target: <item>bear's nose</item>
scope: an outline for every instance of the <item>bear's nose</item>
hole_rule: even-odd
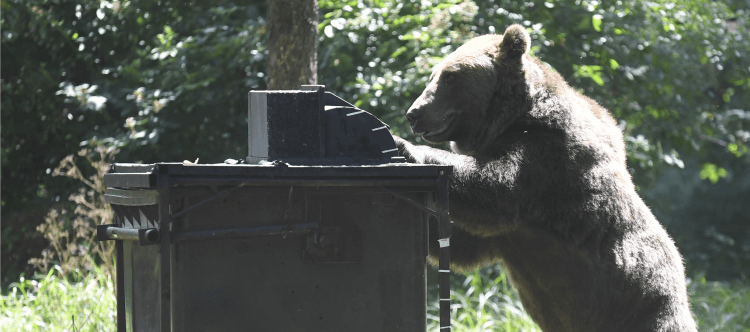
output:
[[[412,108],[406,113],[406,117],[409,122],[410,122],[411,126],[414,126],[416,121],[417,120],[419,116],[419,112],[416,108]]]

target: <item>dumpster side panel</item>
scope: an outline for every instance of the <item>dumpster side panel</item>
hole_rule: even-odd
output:
[[[280,187],[272,188],[256,187],[241,189],[222,199],[208,203],[175,220],[175,228],[183,231],[273,225],[297,222],[319,222],[322,227],[345,229],[343,244],[339,249],[349,251],[341,257],[355,258],[358,263],[318,263],[307,253],[308,235],[296,235],[175,243],[173,249],[173,329],[181,331],[222,331],[251,329],[261,331],[425,331],[425,270],[426,252],[424,243],[426,222],[422,212],[401,200],[390,199],[383,193],[316,194],[308,191]],[[187,207],[208,197],[192,194],[185,199]],[[415,201],[424,202],[426,195],[419,193],[406,193]]]

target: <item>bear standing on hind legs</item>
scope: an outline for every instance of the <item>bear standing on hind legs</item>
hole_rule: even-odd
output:
[[[672,240],[637,194],[627,169],[622,135],[612,116],[595,102],[571,89],[559,75],[528,54],[530,39],[523,26],[512,25],[501,35],[486,35],[472,39],[435,67],[427,87],[407,113],[413,132],[432,142],[451,141],[452,152],[414,145],[395,136],[400,153],[413,163],[453,165],[454,169],[450,195],[450,215],[455,224],[451,244],[452,267],[461,272],[501,261],[509,274],[527,312],[544,331],[590,332],[595,331],[697,331],[689,308],[682,260]],[[429,248],[434,261],[438,248]]]

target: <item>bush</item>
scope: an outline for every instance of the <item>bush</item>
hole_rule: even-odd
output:
[[[698,324],[698,330],[703,332],[724,331],[750,331],[750,284],[737,282],[707,282],[704,277],[697,280],[688,280],[688,288],[693,314]]]
[[[75,271],[69,275],[73,281],[63,275],[63,270],[60,266],[56,266],[45,275],[41,275],[31,279],[20,278],[20,282],[11,283],[8,294],[0,297],[0,331],[97,331],[116,331],[116,300],[114,280],[100,268],[94,268],[91,272]]]
[[[78,156],[70,155],[63,159],[53,172],[53,176],[63,176],[80,181],[85,186],[69,196],[69,201],[75,204],[75,210],[71,213],[64,207],[52,208],[45,217],[45,222],[36,228],[49,242],[49,247],[43,250],[41,257],[29,260],[29,264],[34,266],[39,271],[48,271],[51,265],[57,264],[63,276],[68,276],[73,271],[93,269],[97,266],[101,266],[105,274],[114,275],[114,245],[112,241],[100,242],[95,241],[96,226],[100,224],[112,224],[113,214],[111,207],[102,199],[106,189],[103,178],[117,153],[117,149],[98,146],[95,150],[85,149],[79,151]],[[83,167],[93,168],[94,174],[87,177],[77,163],[82,157],[85,161]]]

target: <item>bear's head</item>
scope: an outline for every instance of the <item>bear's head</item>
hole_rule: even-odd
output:
[[[477,148],[473,141],[487,141],[488,135],[499,134],[494,132],[503,129],[516,118],[524,101],[528,95],[524,84],[523,57],[528,51],[530,43],[529,35],[521,25],[513,25],[508,27],[503,35],[486,35],[474,38],[457,49],[434,68],[428,84],[424,91],[412,105],[406,115],[415,134],[421,134],[425,140],[436,143],[452,140],[462,150]]]

